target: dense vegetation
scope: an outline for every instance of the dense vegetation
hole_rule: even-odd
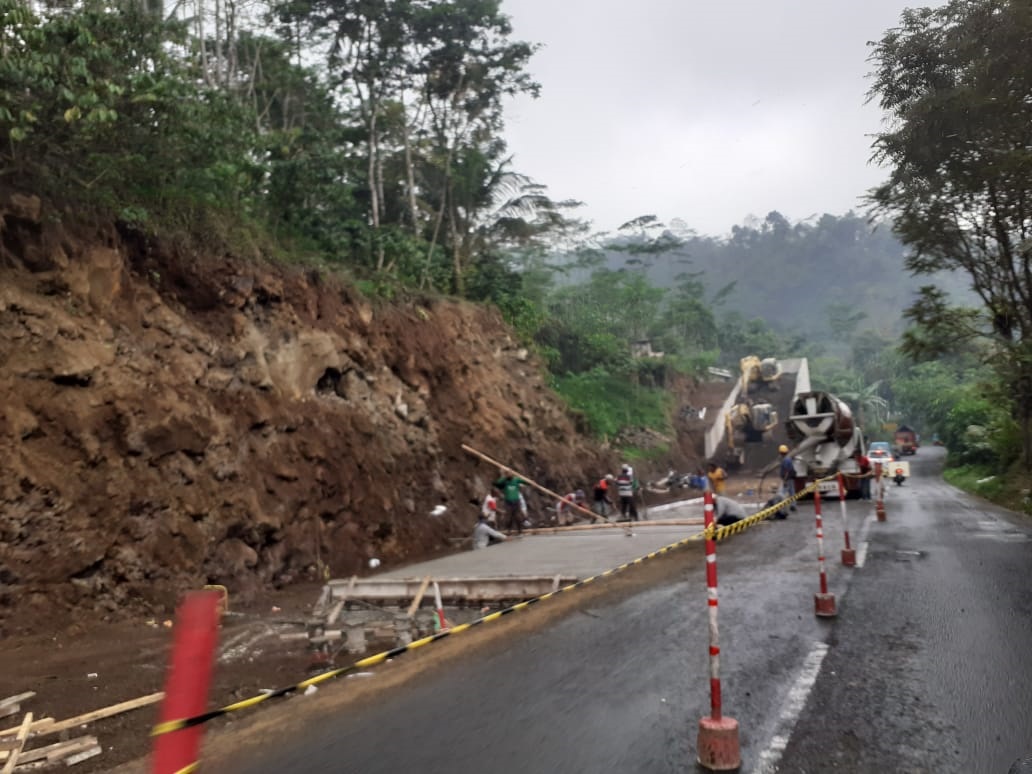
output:
[[[527,68],[536,45],[514,39],[500,0],[311,0],[250,5],[192,0],[166,9],[159,0],[46,4],[0,1],[0,181],[120,222],[121,227],[318,264],[340,271],[371,293],[445,292],[496,305],[524,340],[543,354],[557,387],[599,435],[613,436],[629,425],[663,427],[667,413],[662,388],[672,370],[693,375],[712,365],[735,369],[741,356],[809,355],[817,383],[849,399],[874,433],[888,419],[903,420],[945,440],[956,463],[1002,468],[1032,459],[1032,195],[1030,38],[1032,15],[1025,4],[995,0],[955,0],[939,10],[909,10],[875,47],[873,96],[894,120],[876,140],[875,151],[894,171],[873,196],[877,220],[850,213],[791,222],[778,212],[748,219],[722,238],[696,234],[685,220],[662,225],[652,216],[636,217],[613,235],[600,235],[572,217],[577,203],[552,201],[545,187],[519,173],[506,149],[502,110],[507,97],[539,91]],[[635,357],[633,346],[644,341],[663,358]]]
[[[964,347],[978,368],[977,388],[959,389],[940,365],[925,364],[924,376],[937,381],[942,391],[928,396],[929,400],[952,400],[947,413],[952,440],[967,446],[950,450],[984,463],[997,475],[1016,462],[1024,478],[1032,468],[1032,158],[1029,131],[1032,121],[1032,5],[1014,0],[953,0],[939,8],[906,10],[899,25],[874,46],[875,73],[872,94],[891,119],[875,141],[876,155],[893,169],[888,180],[872,194],[879,211],[894,219],[896,232],[910,250],[906,263],[911,272],[924,277],[945,269],[962,273],[977,297],[971,306],[959,306],[931,282],[923,288],[920,299],[906,312],[911,325],[904,340],[904,351],[917,358],[953,356]]]

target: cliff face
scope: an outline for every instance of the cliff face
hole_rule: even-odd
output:
[[[324,274],[215,255],[188,255],[116,229],[61,226],[32,197],[13,195],[0,201],[0,613],[9,628],[31,628],[39,616],[81,611],[114,615],[170,608],[181,591],[208,583],[226,584],[237,597],[296,580],[356,574],[375,556],[387,566],[444,550],[469,531],[475,511],[469,500],[483,495],[496,470],[461,451],[465,442],[554,488],[587,483],[609,464],[576,430],[562,404],[544,385],[540,365],[515,342],[497,314],[469,304],[431,298],[380,307]],[[448,506],[442,517],[429,514],[439,503]]]

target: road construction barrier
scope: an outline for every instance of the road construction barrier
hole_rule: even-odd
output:
[[[823,525],[820,493],[818,489],[814,494],[814,503],[817,539],[820,590],[815,596],[815,613],[821,617],[833,617],[837,614],[835,596],[828,591],[827,577],[825,563],[823,536]]]
[[[709,717],[703,717],[699,722],[696,751],[699,764],[709,769],[721,771],[738,769],[741,763],[737,720],[722,715],[722,705],[719,663],[718,594],[714,512],[714,499],[711,490],[706,490],[704,497],[704,508],[706,528],[705,554],[706,564],[707,598],[709,625],[709,649],[711,712]]]
[[[191,715],[183,713],[177,718],[165,718],[151,729],[151,736],[159,737],[204,724],[219,717],[254,707],[275,699],[303,692],[311,686],[316,686],[342,676],[372,667],[449,637],[453,637],[565,593],[584,587],[709,536],[719,541],[738,533],[768,518],[789,504],[815,490],[821,481],[815,481],[799,492],[732,525],[722,526],[711,524],[701,531],[593,576],[580,580],[544,594],[483,616],[470,622],[453,626],[409,643],[360,659],[347,666],[324,671],[300,682],[253,696],[216,709]]]
[[[844,566],[849,567],[854,567],[856,563],[856,557],[855,550],[851,547],[846,504],[846,489],[843,475],[840,471],[837,475],[840,511],[843,528],[844,538],[844,547],[841,552],[841,561]]]
[[[877,488],[876,507],[876,517],[878,521],[886,521],[886,514],[884,504],[884,499],[885,489],[882,463],[875,463],[875,479]]]
[[[175,638],[160,712],[161,724],[176,723],[175,718],[193,715],[203,711],[206,706],[218,636],[218,626],[220,611],[228,597],[217,590],[206,590],[188,594],[176,613]],[[160,736],[154,741],[153,774],[181,774],[194,771],[198,765],[202,728],[181,724],[173,730],[178,732]]]

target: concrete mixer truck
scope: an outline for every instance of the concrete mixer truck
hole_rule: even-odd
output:
[[[785,426],[790,443],[789,454],[793,461],[796,475],[796,492],[813,481],[840,472],[844,473],[847,497],[859,497],[860,483],[855,476],[859,474],[859,466],[854,456],[857,451],[865,454],[863,434],[853,417],[848,405],[830,393],[817,391],[798,393],[793,400],[791,412]],[[838,496],[837,483],[833,480],[820,485],[821,496]]]

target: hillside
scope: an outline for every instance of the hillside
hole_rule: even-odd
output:
[[[225,582],[244,600],[261,587],[361,571],[372,556],[389,565],[447,549],[450,537],[467,534],[474,508],[496,471],[460,451],[466,442],[556,488],[590,480],[611,461],[578,433],[564,406],[545,386],[538,362],[514,341],[496,313],[469,303],[427,297],[379,307],[328,276],[283,266],[250,264],[226,255],[193,255],[109,226],[63,226],[33,197],[14,195],[4,203],[0,265],[0,434],[0,608],[8,626],[34,626],[44,614],[98,611],[116,617],[135,610],[169,610],[181,589]],[[438,503],[449,507],[441,518],[428,515]]]
[[[920,286],[930,282],[929,277],[914,278],[905,268],[906,249],[886,222],[874,222],[854,212],[838,215],[826,214],[793,223],[775,210],[762,219],[750,217],[724,238],[699,234],[677,219],[662,234],[671,247],[660,254],[641,256],[642,234],[627,233],[608,245],[604,255],[607,268],[616,271],[644,263],[649,279],[659,287],[674,288],[682,274],[696,272],[708,296],[715,297],[725,288],[732,286],[719,305],[720,313],[736,313],[747,319],[759,318],[783,334],[835,349],[854,331],[874,331],[890,340],[897,338],[905,326],[903,311],[914,302]],[[975,301],[964,277],[946,272],[936,275],[934,282],[963,304]]]
[[[580,433],[580,422],[547,386],[544,369],[490,307],[428,295],[389,304],[372,302],[333,276],[310,269],[189,251],[114,225],[77,222],[48,208],[32,195],[0,196],[0,587],[0,631],[27,631],[88,620],[169,613],[182,591],[209,583],[225,584],[242,603],[271,588],[367,572],[371,557],[387,568],[451,550],[468,534],[479,502],[498,471],[461,451],[466,443],[556,490],[583,487],[621,462],[612,448]],[[725,383],[703,384],[669,372],[671,437],[628,429],[624,442],[657,449],[636,465],[642,479],[701,465],[706,426],[694,413],[704,408],[712,418],[729,390]],[[542,516],[551,502],[530,491],[531,511]],[[448,508],[440,517],[429,515],[437,504]]]

